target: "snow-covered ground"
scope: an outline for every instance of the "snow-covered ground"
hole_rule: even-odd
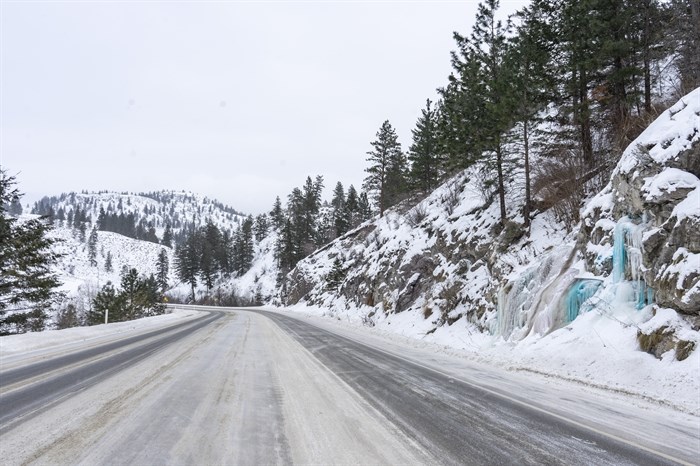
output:
[[[15,335],[0,336],[0,359],[4,369],[11,363],[15,357],[20,357],[24,360],[28,357],[45,357],[48,353],[53,354],[70,350],[75,348],[103,344],[113,340],[122,338],[126,334],[135,335],[193,319],[201,315],[201,313],[193,310],[169,309],[166,314],[124,322],[104,324],[87,327],[77,327],[59,330],[48,330],[41,332],[33,332]]]
[[[97,231],[96,258],[97,266],[90,265],[87,241],[81,241],[77,229],[61,227],[56,227],[51,230],[49,236],[59,241],[53,250],[62,255],[55,269],[62,284],[61,290],[66,292],[68,296],[75,296],[81,288],[91,287],[96,290],[110,280],[116,286],[119,286],[122,268],[136,268],[139,273],[146,276],[157,273],[157,259],[161,250],[165,249],[170,261],[169,272],[169,279],[171,283],[175,280],[175,273],[173,259],[173,249],[157,244],[127,237],[116,233],[104,231]],[[112,265],[111,271],[106,270],[105,265],[108,255],[111,255]]]

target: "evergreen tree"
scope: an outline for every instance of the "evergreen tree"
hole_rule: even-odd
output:
[[[99,230],[106,230],[106,221],[107,223],[106,217],[107,215],[103,207],[101,205],[97,221],[97,225],[96,225]]]
[[[197,236],[194,232],[182,243],[177,247],[175,257],[176,271],[179,279],[183,282],[191,286],[191,301],[194,302],[195,298],[195,288],[197,284],[197,279],[199,272],[200,254]]]
[[[15,186],[15,178],[0,169],[0,334],[43,330],[47,316],[45,311],[59,296],[56,290],[60,284],[57,277],[50,271],[50,267],[59,256],[51,250],[55,241],[46,237],[48,228],[41,220],[31,220],[20,223],[6,213],[10,205],[21,197]],[[14,311],[8,315],[9,310]]]
[[[344,188],[341,182],[338,182],[334,190],[331,205],[333,208],[332,219],[334,231],[333,237],[340,237],[348,231],[350,223],[349,220],[349,213],[346,204],[346,200]]]
[[[172,242],[173,238],[172,229],[170,222],[169,221],[166,225],[161,242],[162,246],[172,247]]]
[[[11,215],[17,217],[21,215],[22,215],[23,211],[21,203],[18,197],[10,201],[8,212]]]
[[[325,280],[326,284],[325,288],[329,291],[337,291],[340,286],[344,280],[347,274],[347,270],[343,266],[343,264],[339,257],[335,257],[332,268],[330,272],[326,275]]]
[[[85,222],[80,222],[78,229],[79,231],[79,238],[81,242],[85,242],[86,238],[86,231],[87,227]]]
[[[233,251],[234,249],[233,238],[227,229],[222,235],[222,239],[220,247],[217,253],[217,259],[222,273],[225,277],[229,277],[234,272],[233,259]]]
[[[670,0],[666,6],[668,12],[669,22],[668,33],[671,37],[670,49],[676,53],[676,61],[681,77],[680,95],[682,95],[700,86],[700,0]]]
[[[304,256],[311,254],[316,248],[320,246],[318,240],[317,217],[320,211],[321,205],[321,198],[323,187],[323,177],[317,176],[313,182],[311,177],[307,177],[302,194],[301,210],[299,213],[298,221],[295,226],[299,235],[298,239],[300,242]]]
[[[437,118],[436,110],[431,106],[432,102],[428,99],[416,124],[416,128],[412,130],[413,142],[408,153],[408,160],[410,164],[409,178],[411,186],[424,194],[432,192],[437,186],[442,174],[442,162],[438,151]]]
[[[139,298],[139,294],[141,290],[141,281],[138,272],[135,268],[129,268],[121,277],[121,286],[125,304],[125,316],[126,320],[131,320],[139,317],[142,309],[141,306],[142,304]]]
[[[165,248],[161,248],[158,257],[156,265],[157,275],[157,280],[158,286],[162,293],[165,293],[168,287],[169,261],[167,252]]]
[[[399,196],[406,191],[406,161],[395,131],[387,119],[382,125],[376,135],[377,139],[371,143],[373,150],[367,152],[369,165],[365,170],[368,175],[365,179],[363,186],[366,191],[372,193],[381,216],[383,216],[384,211],[400,200]]]
[[[206,286],[208,291],[212,289],[218,270],[216,256],[216,252],[220,246],[221,240],[220,230],[211,222],[208,222],[201,233],[198,237],[201,243],[199,248],[200,254],[199,272],[202,283]]]
[[[90,266],[95,267],[97,266],[97,245],[98,239],[97,230],[94,226],[90,234],[87,245],[88,247],[88,255]]]
[[[284,226],[285,220],[281,202],[279,196],[277,196],[273,207],[270,213],[270,217],[272,225],[278,231]]]
[[[105,317],[110,322],[118,322],[126,320],[126,302],[123,296],[117,292],[111,282],[107,282],[97,294],[93,300],[92,310],[87,311],[86,320],[87,325],[95,325],[105,323]]]
[[[522,9],[516,16],[519,23],[516,28],[517,32],[512,45],[508,50],[507,59],[512,70],[511,83],[515,101],[513,118],[520,124],[520,139],[522,150],[525,181],[523,215],[525,228],[529,230],[532,206],[530,153],[533,127],[542,121],[538,114],[546,105],[555,91],[555,84],[551,67],[551,49],[547,40],[553,34],[546,20],[546,12],[535,2],[532,7]]]
[[[108,251],[107,254],[105,261],[105,271],[109,273],[110,272],[112,272],[113,268],[111,251]]]
[[[372,213],[370,204],[368,198],[367,193],[363,191],[360,195],[358,200],[359,214],[359,219],[360,223],[370,220],[372,217]]]
[[[269,230],[269,226],[268,217],[266,214],[261,214],[256,216],[255,220],[254,229],[255,240],[258,242],[262,241],[268,234]]]
[[[480,2],[471,37],[468,41],[458,36],[460,47],[468,49],[468,55],[478,66],[478,80],[483,91],[483,105],[484,111],[481,116],[482,131],[478,140],[480,148],[493,153],[496,179],[496,189],[499,200],[501,224],[505,223],[507,217],[505,199],[505,157],[502,137],[512,124],[512,114],[513,106],[511,88],[511,74],[506,61],[508,28],[495,18],[499,5],[499,0],[485,0],[484,4]]]
[[[348,189],[345,205],[345,215],[348,225],[349,229],[356,227],[360,222],[360,213],[359,198],[356,190],[354,186],[350,185]]]
[[[137,318],[162,314],[164,313],[165,309],[163,302],[163,293],[156,277],[151,273],[147,278],[141,279],[139,291],[137,298],[139,302],[140,309],[140,313]]]
[[[240,276],[246,273],[251,267],[254,254],[253,229],[253,221],[252,217],[247,217],[240,226],[240,231],[235,239],[236,243],[234,249],[236,252],[236,273]]]
[[[336,234],[337,233],[335,219],[333,211],[325,210],[317,216],[315,232],[315,243],[317,248],[324,246],[337,237]]]
[[[293,225],[291,220],[287,218],[280,232],[275,247],[275,258],[278,263],[278,267],[280,271],[280,275],[283,276],[293,268],[300,259],[301,256],[296,245]],[[280,282],[280,277],[278,277],[278,282]]]

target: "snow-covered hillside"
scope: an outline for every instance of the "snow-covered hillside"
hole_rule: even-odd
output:
[[[455,177],[408,212],[391,211],[385,217],[363,225],[300,262],[290,274],[291,287],[279,297],[300,312],[309,312],[410,337],[444,344],[511,367],[545,373],[651,397],[696,413],[700,412],[700,352],[694,350],[700,343],[696,290],[700,283],[700,240],[700,203],[697,198],[700,139],[700,88],[665,112],[624,153],[609,185],[583,209],[583,225],[574,228],[557,222],[549,211],[535,216],[529,236],[515,225],[498,226],[498,203],[485,201],[478,188],[476,172],[469,170]],[[515,197],[507,205],[518,206]]]
[[[79,210],[86,213],[88,222],[97,222],[101,208],[107,213],[128,215],[133,214],[137,224],[142,222],[155,228],[158,238],[162,238],[166,225],[170,224],[174,235],[191,228],[197,228],[211,221],[223,231],[234,229],[247,216],[232,208],[210,198],[184,191],[159,191],[157,192],[136,194],[132,193],[103,192],[93,193],[65,193],[58,196],[45,197],[36,203],[33,213],[51,216],[60,222],[67,221],[70,214]]]
[[[110,281],[115,284],[120,283],[120,275],[123,268],[135,268],[141,273],[145,275],[155,274],[158,255],[161,249],[165,249],[170,260],[170,280],[172,284],[176,281],[172,259],[173,249],[150,242],[129,238],[116,233],[101,231],[97,231],[97,266],[90,265],[87,242],[80,239],[78,230],[64,227],[56,227],[51,230],[50,237],[60,240],[56,243],[55,251],[63,255],[57,263],[57,272],[63,285],[62,290],[73,296],[82,287],[98,287]],[[105,267],[108,255],[111,256],[112,265],[109,271]]]
[[[161,191],[151,193],[139,194],[108,192],[86,193],[71,193],[42,198],[34,207],[34,214],[46,215],[52,220],[53,226],[50,236],[58,240],[54,251],[62,255],[54,269],[62,284],[61,290],[65,293],[66,299],[60,306],[64,307],[69,303],[74,304],[80,314],[91,307],[91,301],[99,289],[109,281],[119,287],[122,269],[134,268],[144,276],[156,273],[158,254],[165,249],[169,262],[169,295],[185,299],[188,294],[189,287],[179,282],[175,269],[174,251],[176,243],[183,240],[186,235],[210,222],[217,226],[221,232],[232,236],[246,216],[215,200],[188,192]],[[264,274],[263,260],[249,276],[243,277],[243,286],[239,286],[234,279],[221,280],[217,285],[218,293],[235,291],[250,299],[254,298],[256,292],[269,296],[273,291],[275,270],[271,281],[257,283]],[[141,233],[152,228],[156,236],[145,240],[114,232],[100,230],[99,220],[101,213],[118,220],[125,217],[132,227],[141,225]],[[91,263],[89,255],[89,237],[94,228],[97,236],[95,262]],[[166,226],[170,227],[170,245],[163,243]],[[271,247],[267,246],[257,245],[256,250]],[[81,222],[74,220],[77,215],[81,216]],[[205,293],[202,287],[199,294]]]

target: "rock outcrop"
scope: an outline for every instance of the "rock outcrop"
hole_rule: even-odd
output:
[[[627,219],[640,226],[641,240],[641,277],[654,294],[653,300],[657,305],[700,316],[700,88],[689,94],[665,112],[627,148],[614,172],[610,182],[603,191],[594,198],[584,213],[579,239],[579,247],[584,253],[588,269],[599,275],[608,275],[612,268],[612,252],[614,229],[621,219]]]

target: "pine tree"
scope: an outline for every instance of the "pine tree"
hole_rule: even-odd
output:
[[[348,226],[349,229],[357,226],[360,222],[360,213],[359,198],[356,190],[354,186],[350,185],[348,189],[345,206],[345,216],[347,220]]]
[[[139,290],[137,297],[139,304],[140,312],[137,318],[162,314],[164,313],[165,309],[163,302],[163,293],[156,277],[151,273],[146,279],[141,279]]]
[[[15,178],[7,175],[5,171],[0,169],[0,334],[43,330],[47,316],[45,310],[60,297],[56,290],[60,284],[56,276],[51,272],[50,267],[58,259],[58,254],[51,251],[55,241],[46,237],[48,227],[41,221],[35,219],[20,223],[14,218],[7,215],[7,210],[12,203],[21,197],[15,186]]]
[[[195,302],[195,288],[197,284],[197,279],[199,272],[199,266],[200,260],[198,235],[193,231],[186,239],[183,243],[179,245],[176,251],[176,270],[178,277],[181,281],[191,286],[191,301]]]
[[[21,203],[19,199],[20,198],[16,198],[11,200],[8,211],[9,214],[16,217],[22,215],[23,211]]]
[[[270,217],[272,224],[275,229],[279,231],[285,223],[284,215],[280,198],[277,196],[273,207],[270,213]]]
[[[139,299],[139,294],[141,290],[141,281],[138,272],[135,268],[129,268],[121,277],[121,286],[124,297],[125,305],[125,314],[126,320],[132,320],[138,317],[141,311],[141,303]]]
[[[700,0],[671,0],[666,7],[669,11],[669,28],[668,32],[672,37],[672,51],[676,52],[676,61],[681,77],[680,95],[682,95],[700,86]]]
[[[311,177],[307,177],[302,193],[301,210],[298,220],[295,224],[296,230],[299,235],[298,240],[305,257],[311,253],[319,246],[318,242],[317,217],[319,213],[321,205],[321,198],[323,187],[323,177],[317,176],[313,182]]]
[[[267,215],[263,213],[255,217],[254,232],[255,240],[258,242],[262,241],[268,234],[269,230],[269,224]]]
[[[479,5],[472,33],[469,40],[462,38],[462,47],[467,47],[470,57],[478,66],[479,81],[483,90],[484,111],[481,117],[482,132],[479,143],[482,148],[493,153],[496,176],[496,188],[499,200],[501,224],[507,220],[505,197],[505,157],[502,137],[512,124],[512,99],[510,81],[511,77],[506,62],[508,28],[495,18],[499,5],[499,0],[487,0]]]
[[[168,287],[169,261],[168,255],[166,249],[162,248],[159,253],[156,265],[157,275],[157,280],[158,286],[162,293],[166,291]]]
[[[232,237],[228,230],[225,230],[221,237],[221,244],[219,249],[217,252],[217,260],[219,264],[221,272],[225,277],[229,277],[234,272],[233,255],[234,246]]]
[[[337,256],[334,260],[333,265],[330,272],[325,276],[325,289],[328,291],[337,291],[340,286],[344,280],[347,274],[347,270],[343,267],[343,263]]]
[[[338,182],[334,190],[331,205],[333,207],[332,218],[334,233],[333,237],[340,237],[348,231],[349,227],[349,213],[346,207],[346,200],[344,188],[341,182]]]
[[[87,245],[88,247],[88,257],[90,266],[95,267],[97,266],[97,245],[98,239],[97,230],[94,226],[90,234]]]
[[[546,13],[540,9],[540,5],[535,2],[531,8],[523,8],[516,16],[518,21],[517,34],[513,40],[512,46],[508,49],[506,58],[512,71],[511,84],[515,99],[514,112],[514,120],[520,123],[520,140],[522,148],[525,181],[523,213],[524,227],[529,231],[531,213],[533,209],[532,202],[530,153],[531,149],[532,130],[541,120],[538,115],[554,93],[555,83],[551,66],[551,49],[546,38],[552,34],[546,19]]]
[[[287,219],[279,233],[278,239],[275,246],[275,258],[277,261],[280,272],[280,276],[283,276],[293,268],[300,259],[300,254],[296,245],[293,225],[291,219]],[[279,277],[278,278],[278,282],[280,282]]]
[[[169,221],[166,225],[161,242],[162,245],[168,247],[172,247],[172,228],[170,223]]]
[[[102,231],[106,230],[106,224],[107,220],[106,219],[107,215],[103,207],[100,207],[100,210],[98,215],[97,224],[97,228]]]
[[[436,110],[432,106],[432,102],[428,99],[416,124],[416,128],[412,130],[413,142],[408,153],[408,160],[410,164],[409,178],[411,186],[424,194],[432,192],[437,186],[442,174],[441,159],[438,151],[437,118]]]
[[[253,230],[253,221],[252,217],[247,217],[240,226],[240,232],[237,236],[235,250],[237,254],[236,263],[237,264],[236,271],[239,276],[245,274],[250,268],[252,264],[254,253]]]
[[[111,251],[108,251],[107,254],[105,261],[105,271],[109,273],[110,272],[112,272],[113,268]]]
[[[126,320],[126,303],[124,297],[116,291],[112,283],[108,281],[97,294],[93,300],[92,309],[87,312],[86,319],[87,325],[96,325],[105,323],[106,317],[109,322],[118,322]]]
[[[381,216],[383,216],[384,211],[400,200],[400,195],[406,191],[406,162],[396,133],[387,119],[382,125],[376,135],[376,140],[371,143],[373,150],[367,152],[369,165],[365,170],[368,175],[364,180],[363,187],[366,191],[372,193]]]
[[[220,247],[221,241],[221,235],[219,230],[212,222],[208,222],[201,232],[198,236],[200,240],[199,274],[202,282],[206,287],[208,291],[212,289],[219,268],[216,258],[216,254]]]
[[[358,200],[359,220],[360,223],[370,220],[372,217],[372,212],[369,200],[368,199],[367,193],[363,191],[360,195]]]

